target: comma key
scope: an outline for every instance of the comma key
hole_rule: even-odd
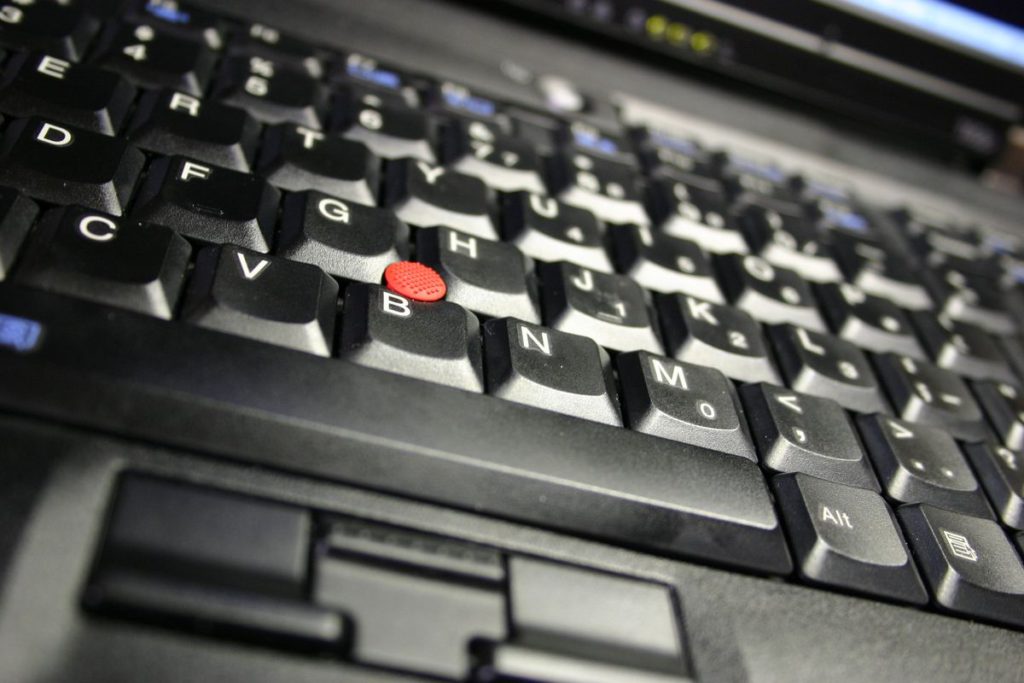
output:
[[[740,394],[750,420],[751,427],[763,465],[778,472],[800,472],[838,483],[879,491],[880,489],[846,411],[838,404],[828,399],[801,394],[790,390],[765,384],[741,386]]]

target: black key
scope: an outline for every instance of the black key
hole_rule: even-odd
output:
[[[800,472],[833,482],[879,491],[879,487],[847,413],[836,403],[828,399],[804,395],[779,387],[766,384],[741,386],[740,394],[750,420],[751,428],[763,465],[778,472]]]
[[[831,328],[839,337],[867,350],[880,353],[891,351],[923,360],[924,355],[909,318],[903,310],[887,299],[867,294],[855,286],[847,283],[821,285],[815,290],[823,312]]]
[[[148,91],[142,97],[127,131],[127,138],[142,149],[165,155],[179,154],[221,167],[246,172],[250,171],[260,133],[260,126],[243,110],[200,99],[179,91]]]
[[[837,282],[842,280],[842,275],[827,246],[822,242],[819,231],[801,214],[789,214],[758,206],[749,206],[742,216],[744,230],[753,252],[774,266],[793,270],[808,280],[816,282]]]
[[[129,309],[167,319],[172,317],[184,280],[191,250],[189,243],[169,229],[159,225],[146,225],[75,207],[53,209],[44,217],[33,236],[32,246],[26,251],[17,273],[17,280],[27,285]]]
[[[167,33],[196,42],[202,42],[217,51],[223,47],[223,23],[215,14],[198,8],[193,4],[182,3],[178,0],[146,0],[139,8],[130,11],[129,16],[134,22],[151,23]]]
[[[142,475],[124,475],[113,508],[105,542],[82,601],[88,609],[142,618],[208,633],[272,641],[286,647],[337,649],[348,632],[339,614],[305,603],[312,522],[307,511],[277,503]]]
[[[451,119],[467,122],[480,122],[495,133],[507,134],[511,132],[511,124],[508,118],[501,110],[501,106],[490,96],[463,84],[450,81],[443,81],[426,88],[426,104],[432,111],[436,111]]]
[[[497,230],[491,216],[488,191],[483,182],[476,178],[433,166],[419,160],[405,159],[389,163],[386,168],[386,205],[392,208],[401,219],[418,227],[448,226],[469,234],[488,239],[498,239]]]
[[[482,650],[481,680],[557,680],[543,672],[558,670],[572,673],[559,679],[598,681],[628,680],[638,683],[657,681],[680,683],[691,678],[685,643],[673,594],[667,586],[580,568],[517,556],[509,561],[509,611],[515,639]]]
[[[115,134],[124,122],[136,91],[115,74],[79,65],[42,53],[34,53],[14,57],[6,68],[0,88],[0,111],[13,116],[29,116],[44,110],[48,117],[65,124],[110,135]]]
[[[235,244],[260,252],[269,251],[280,193],[259,177],[231,170],[213,167],[181,157],[161,158],[151,165],[146,181],[141,188],[133,211],[144,221],[168,226],[185,236],[206,242]]]
[[[555,264],[542,264],[539,269],[542,286],[543,306],[546,323],[559,330],[590,337],[602,346],[618,351],[644,350],[661,354],[661,349],[643,292],[637,284],[623,276],[596,272],[563,262]]]
[[[888,413],[889,407],[867,359],[861,351],[851,343],[832,336],[788,325],[769,327],[769,337],[774,345],[781,368],[789,386],[802,393],[829,398],[849,409],[866,413],[879,412]]]
[[[988,443],[965,444],[964,449],[1000,519],[1005,525],[1017,529],[1024,529],[1024,457],[1019,449],[1015,451],[998,444]]]
[[[762,258],[751,255],[741,256],[731,255],[716,258],[716,262],[721,272],[721,278],[727,297],[732,304],[760,321],[772,324],[789,323],[814,331],[824,332],[825,328],[809,285],[801,276],[790,270],[774,267]]]
[[[39,207],[32,201],[20,195],[13,189],[0,187],[0,281],[7,277],[32,224],[39,212]]]
[[[159,29],[147,23],[111,25],[99,41],[93,60],[105,68],[115,71],[134,84],[145,87],[174,89],[197,97],[202,95],[209,82],[216,54],[202,43],[170,34],[162,25]]]
[[[528,143],[534,148],[536,152],[544,157],[549,157],[555,154],[557,142],[565,124],[557,118],[532,110],[520,108],[513,105],[505,105],[504,112],[510,119],[515,137]]]
[[[375,205],[379,180],[379,163],[363,144],[294,124],[282,124],[267,131],[258,168],[270,183],[282,189],[294,192],[314,190],[367,205]]]
[[[461,173],[479,178],[494,190],[508,192],[523,191],[542,193],[546,190],[542,178],[543,166],[541,158],[528,142],[506,135],[496,134],[489,128],[478,121],[468,122],[454,120],[445,130],[443,147],[445,163]]]
[[[734,389],[730,381],[716,369],[684,363],[640,351],[618,355],[617,363],[627,425],[636,430],[757,461],[753,445]]]
[[[206,247],[199,252],[183,309],[183,319],[199,325],[323,356],[331,355],[339,285],[315,266],[268,256],[232,245]]]
[[[264,57],[276,62],[287,64],[291,67],[305,71],[315,78],[320,78],[324,75],[323,55],[316,49],[299,39],[283,33],[276,28],[258,22],[254,22],[236,32],[231,40],[228,50],[230,54]]]
[[[728,211],[728,205],[723,190],[718,182],[707,178],[689,178],[685,180],[671,179],[656,179],[650,184],[648,196],[648,209],[656,226],[662,231],[672,236],[697,242],[708,252],[748,254],[749,247],[734,218]]]
[[[702,176],[710,180],[713,173],[712,160],[707,151],[691,138],[666,130],[656,128],[634,129],[634,137],[637,141],[638,155],[645,169],[654,177],[685,181],[695,176]]]
[[[349,53],[344,60],[337,60],[331,76],[332,82],[347,84],[358,83],[360,93],[373,92],[380,98],[385,99],[399,107],[417,107],[419,103],[419,96],[412,78],[408,76],[400,69],[388,64],[383,64],[374,58],[357,53]],[[355,100],[361,99],[356,95]]]
[[[954,321],[944,315],[936,316],[926,312],[915,312],[912,317],[919,335],[935,364],[963,376],[979,379],[1000,379],[1009,378],[1011,374],[1007,361],[995,340],[984,331],[970,324]]]
[[[198,429],[222,446],[222,454],[256,466],[280,468],[464,508],[669,555],[696,558],[771,574],[787,574],[791,569],[785,542],[759,467],[744,458],[726,456],[697,447],[342,362],[332,362],[245,339],[210,333],[141,316],[109,316],[103,307],[23,287],[0,285],[0,310],[12,320],[37,321],[47,335],[28,355],[6,354],[0,400],[5,410],[45,415],[96,429],[113,429],[130,421],[136,437],[186,449]],[[75,371],[96,379],[85,388],[60,387],[37,381],[40,362],[54,368],[58,376]],[[272,430],[238,429],[239,421],[255,413],[275,416]],[[380,409],[398,396],[414,397],[382,420]],[[206,373],[183,372],[183,358],[166,349],[188,349],[188,367],[209,369]],[[489,444],[516,444],[514,456]],[[118,396],[118,401],[96,400],[103,395]],[[452,335],[452,325],[439,326]]]
[[[916,423],[943,428],[958,438],[969,440],[984,438],[986,430],[982,413],[966,385],[958,376],[929,363],[893,354],[883,354],[875,357],[877,374],[885,388],[898,417]]]
[[[970,274],[945,266],[927,273],[926,281],[933,296],[938,303],[938,310],[953,320],[973,324],[995,334],[1005,335],[1015,333],[1016,325],[1006,309],[1006,299],[997,282],[985,277]]]
[[[125,140],[66,126],[37,117],[14,121],[7,129],[0,148],[0,184],[14,187],[37,199],[62,205],[75,204],[116,215],[121,215],[145,161],[142,153],[128,145]]]
[[[759,324],[745,312],[728,306],[721,306],[684,295],[656,296],[655,299],[665,334],[665,342],[670,353],[680,360],[720,369],[732,379],[743,382],[766,382],[782,384],[771,358]]]
[[[346,288],[340,353],[341,357],[359,364],[479,393],[484,391],[480,327],[477,317],[456,304],[448,302],[423,303],[415,302],[376,285],[354,284]]]
[[[380,282],[385,268],[403,257],[409,229],[389,210],[363,206],[316,192],[289,194],[284,201],[276,253],[283,257],[316,265],[332,276],[363,282]]]
[[[927,310],[933,308],[933,303],[928,291],[920,281],[919,268],[912,267],[906,259],[892,250],[885,248],[872,240],[845,235],[832,235],[833,251],[847,281],[869,294],[889,299],[902,308],[917,310]]]
[[[861,238],[869,242],[879,242],[882,238],[873,220],[869,218],[858,204],[849,199],[840,199],[818,198],[813,204],[816,216],[815,225],[820,232],[829,234],[830,239],[836,235],[850,235]]]
[[[291,123],[314,129],[320,129],[324,126],[327,103],[327,93],[314,77],[305,71],[258,56],[244,57],[230,57],[222,64],[217,82],[214,87],[214,97],[228,103],[245,109],[258,120],[269,124]]]
[[[648,226],[615,226],[611,232],[619,272],[631,278],[644,288],[664,293],[680,293],[716,303],[724,303],[724,299],[713,272],[710,261],[698,244],[651,231]]]
[[[859,416],[859,424],[863,438],[887,495],[898,503],[924,503],[977,516],[990,517],[991,513],[982,491],[957,443],[947,432],[883,416]]]
[[[719,171],[734,202],[741,206],[754,205],[773,209],[781,213],[799,214],[803,209],[792,189],[792,183],[787,173],[770,160],[746,154],[722,154],[719,159]]]
[[[628,166],[594,156],[577,152],[557,156],[552,162],[550,178],[551,194],[564,203],[591,211],[600,219],[611,223],[647,225],[650,221],[644,207],[644,189],[639,172]]]
[[[512,245],[482,239],[447,228],[421,229],[417,235],[417,259],[438,271],[447,283],[447,299],[486,317],[514,317],[530,323],[540,324],[540,315],[534,283],[528,281],[524,260],[520,252]]]
[[[973,617],[992,620],[1024,628],[1024,567],[1019,556],[1001,528],[994,522],[922,505],[902,507],[897,513],[910,544],[938,605],[947,610]]]
[[[426,113],[405,108],[379,104],[377,101],[360,98],[351,92],[340,94],[336,99],[337,104],[332,121],[332,128],[347,138],[364,142],[377,157],[387,159],[414,158],[430,164],[437,163],[433,147],[433,129],[431,121]]]
[[[603,158],[629,166],[635,166],[638,161],[633,151],[631,141],[627,135],[608,131],[587,122],[576,120],[568,124],[563,132],[564,140],[563,148],[568,154],[581,153]]]
[[[509,318],[488,321],[484,326],[484,342],[486,358],[487,392],[504,399],[611,425],[622,425],[610,363],[607,353],[588,338],[530,324]]]
[[[103,564],[120,565],[126,571],[151,572],[182,580],[195,581],[237,590],[258,592],[298,598],[304,596],[312,521],[308,512],[300,508],[142,475],[130,474],[123,477],[113,507],[101,557]]]
[[[504,239],[514,244],[521,252],[530,257],[547,262],[563,260],[601,272],[612,272],[613,268],[602,238],[602,227],[592,213],[536,194],[519,193],[504,197],[502,229]]]
[[[1007,382],[989,381],[981,381],[973,384],[977,398],[997,435],[1008,448],[1015,450],[1024,450],[1024,393],[1016,386]]]
[[[797,473],[774,477],[773,484],[797,559],[798,570],[805,580],[920,605],[927,604],[928,596],[918,575],[895,517],[880,495],[871,491],[837,484],[803,474]]]
[[[90,40],[98,30],[100,25],[96,19],[88,15],[81,3],[40,2],[12,2],[0,7],[0,46],[20,50],[39,50],[63,59],[76,62],[80,61]]]

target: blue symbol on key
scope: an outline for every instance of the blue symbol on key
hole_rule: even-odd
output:
[[[169,3],[159,0],[148,3],[145,8],[148,13],[160,19],[171,23],[182,24],[188,24],[191,18],[189,13],[178,8],[177,3],[173,2]]]
[[[15,316],[0,314],[0,347],[5,347],[21,352],[31,351],[36,348],[42,335],[43,327],[39,322]]]
[[[614,155],[619,151],[618,146],[614,141],[601,135],[596,131],[589,129],[574,129],[573,134],[576,145],[581,147],[588,148],[607,155]]]
[[[460,109],[479,117],[492,117],[496,112],[496,105],[492,100],[471,94],[468,90],[457,86],[442,87],[442,94],[445,101],[448,106],[455,109]]]
[[[826,220],[834,225],[844,229],[859,232],[867,232],[870,227],[866,218],[860,214],[852,211],[839,209],[830,208],[825,210]]]
[[[346,66],[346,71],[351,77],[370,82],[376,85],[393,90],[397,90],[401,85],[401,78],[397,73],[379,68],[372,62],[366,62],[359,60],[350,60]]]

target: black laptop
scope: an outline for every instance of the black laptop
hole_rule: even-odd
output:
[[[929,0],[824,0],[778,3],[707,0],[322,1],[9,0],[0,5],[0,675],[4,683],[451,681],[474,683],[667,683],[687,681],[1024,681],[1024,163],[1024,12],[1013,3]]]

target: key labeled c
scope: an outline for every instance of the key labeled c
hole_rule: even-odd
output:
[[[79,221],[78,230],[81,235],[90,240],[98,242],[106,242],[115,238],[118,228],[117,224],[108,218],[96,215],[90,215],[84,217]]]

